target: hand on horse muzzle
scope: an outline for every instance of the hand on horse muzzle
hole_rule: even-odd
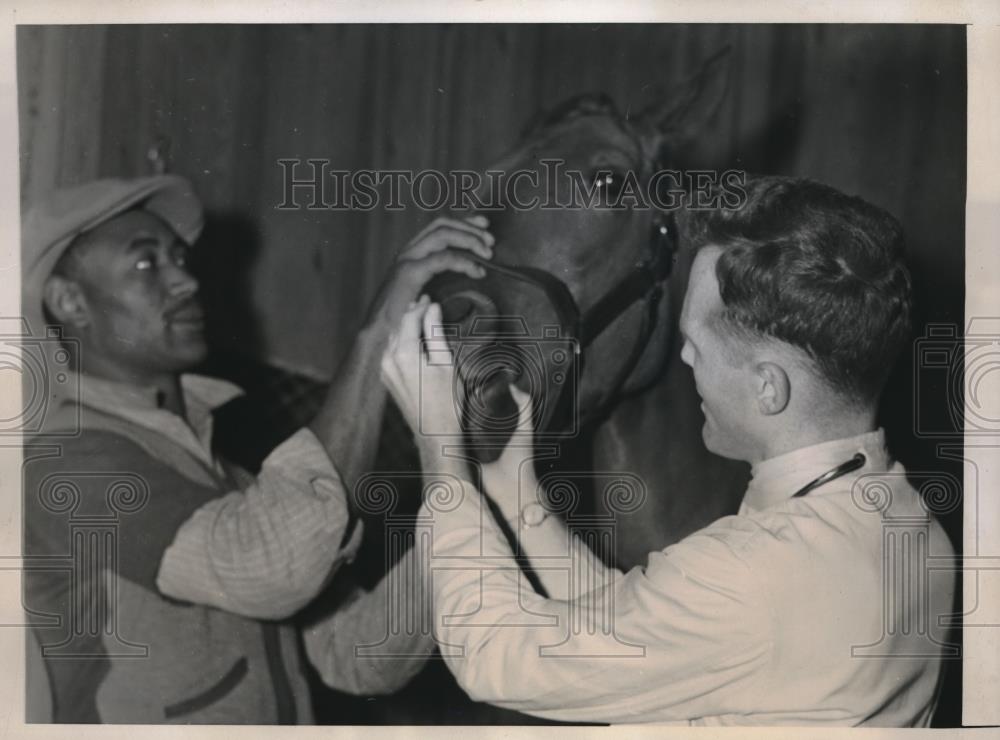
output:
[[[480,462],[492,462],[500,456],[516,428],[518,417],[518,407],[510,391],[510,386],[522,380],[522,373],[509,366],[486,373],[479,373],[477,377],[466,377],[463,372],[463,365],[459,363],[459,377],[464,385],[465,399],[462,423],[470,453]]]
[[[441,443],[453,443],[464,435],[470,452],[479,460],[489,462],[498,458],[518,426],[520,410],[511,390],[533,369],[536,375],[541,363],[533,345],[510,345],[492,341],[470,345],[449,343],[449,328],[442,318],[441,308],[425,295],[409,306],[398,327],[390,336],[381,364],[382,378],[414,433],[421,453],[436,454]]]
[[[486,277],[476,280],[454,273],[445,273],[432,280],[424,289],[441,305],[445,330],[465,399],[462,422],[469,454],[480,461],[491,462],[499,457],[517,427],[518,407],[510,392],[512,383],[534,400],[534,428],[540,432],[549,433],[573,428],[578,372],[578,356],[572,329],[549,294],[535,282],[512,274],[525,269],[489,263]]]

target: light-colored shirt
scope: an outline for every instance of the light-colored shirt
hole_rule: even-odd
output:
[[[424,557],[433,583],[435,637],[452,672],[472,698],[554,720],[623,723],[688,723],[698,725],[927,725],[935,705],[946,634],[940,620],[952,612],[954,573],[927,567],[930,559],[954,554],[946,536],[907,481],[902,465],[890,463],[881,431],[801,449],[756,465],[741,510],[648,557],[648,564],[625,573],[607,568],[587,555],[539,557],[527,552],[547,589],[560,598],[544,598],[533,591],[512,557],[511,549],[475,488],[466,483],[460,502],[438,507],[428,500],[421,512],[432,531],[430,550]],[[795,499],[792,493],[860,451],[866,456],[866,466]],[[550,525],[550,555],[559,547],[558,526],[543,524],[530,533],[535,542]]]
[[[258,619],[281,619],[292,615],[312,600],[341,565],[352,560],[360,544],[363,529],[359,520],[344,544],[350,517],[344,485],[325,449],[312,432],[303,427],[276,448],[264,460],[258,476],[246,476],[238,489],[202,505],[178,530],[160,563],[156,587],[166,596]],[[340,608],[306,628],[306,652],[327,685],[352,693],[384,694],[398,689],[419,670],[434,644],[427,632],[392,630],[387,627],[389,589],[403,579],[397,575],[414,564],[406,555],[371,591],[349,587]],[[213,410],[242,394],[241,389],[227,381],[191,374],[180,376],[187,420],[161,407],[156,389],[133,386],[83,374],[64,385],[77,389],[83,405],[126,420],[170,440],[221,477],[227,475],[222,462],[212,454]],[[149,450],[172,465],[170,446]],[[363,646],[386,643],[366,659],[357,652]]]

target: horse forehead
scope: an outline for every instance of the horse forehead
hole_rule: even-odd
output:
[[[641,246],[635,239],[645,232],[640,229],[642,212],[565,206],[556,208],[507,209],[491,217],[491,228],[498,239],[497,256],[501,262],[510,261],[559,271],[565,274],[592,269],[595,259],[603,262],[608,259],[611,246],[616,244],[616,252],[620,258],[629,261],[632,256],[629,247],[634,247],[637,253]]]
[[[616,119],[609,115],[587,115],[550,125],[522,146],[520,155],[536,160],[541,156],[555,156],[584,165],[606,164],[627,167],[641,167],[642,152],[637,141]]]

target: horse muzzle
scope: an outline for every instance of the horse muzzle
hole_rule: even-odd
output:
[[[535,267],[507,265],[470,256],[486,268],[486,276],[478,280],[456,273],[444,273],[433,278],[424,289],[440,305],[457,371],[464,384],[467,397],[465,425],[479,459],[490,460],[499,455],[517,426],[517,408],[507,387],[512,382],[534,399],[536,435],[573,436],[584,423],[599,417],[614,400],[637,365],[655,327],[662,286],[669,273],[675,248],[673,222],[669,225],[656,221],[650,258],[638,264],[583,313],[566,284],[550,272]],[[585,348],[631,306],[640,300],[646,305],[638,337],[609,386],[605,402],[589,410],[586,419],[580,415],[579,391]]]
[[[520,269],[484,262],[488,268],[487,277],[477,280],[455,273],[440,274],[424,289],[442,308],[442,315],[457,374],[463,385],[465,394],[463,421],[472,455],[487,462],[498,457],[514,432],[518,419],[518,409],[508,388],[512,384],[533,397],[534,407],[533,425],[537,436],[562,435],[575,431],[572,413],[578,406],[575,394],[580,373],[578,352],[570,320],[552,307],[549,297],[531,282],[510,275]]]

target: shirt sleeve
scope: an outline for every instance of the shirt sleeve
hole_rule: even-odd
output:
[[[357,695],[380,695],[393,693],[401,689],[422,669],[435,646],[430,627],[430,595],[425,571],[416,561],[417,548],[411,548],[369,592],[349,582],[344,600],[328,616],[306,627],[303,631],[306,653],[324,682],[335,689]]]
[[[554,720],[623,723],[682,721],[721,714],[742,713],[752,709],[760,671],[769,663],[773,622],[751,571],[723,536],[707,533],[694,536],[651,556],[647,566],[622,575],[611,571],[612,582],[594,590],[570,585],[568,601],[545,599],[534,592],[516,565],[506,541],[473,486],[467,485],[461,504],[444,512],[424,506],[423,514],[434,519],[429,565],[434,598],[434,628],[441,652],[460,685],[476,700]]]
[[[231,492],[200,507],[180,527],[161,560],[156,585],[163,594],[181,600],[204,604],[247,617],[278,620],[296,612],[318,593],[339,564],[352,557],[361,538],[359,525],[346,545],[341,544],[350,520],[344,486],[323,447],[309,429],[302,429],[274,450],[264,461],[260,474],[244,491]]]
[[[556,516],[550,515],[539,525],[528,527],[517,516],[506,520],[515,534],[519,550],[529,561],[534,572],[549,598],[559,600],[567,600],[586,592],[603,587],[614,582],[623,573],[605,565],[583,540],[568,529]]]
[[[526,460],[515,473],[494,473],[488,485],[484,475],[483,483],[488,495],[514,535],[520,555],[527,558],[539,582],[551,599],[568,600],[571,588],[578,594],[582,589],[591,590],[611,582],[612,578],[621,573],[606,566],[588,545],[564,524],[557,515],[547,514],[539,524],[527,525],[520,514],[529,505],[545,506],[533,474],[526,479],[522,470],[533,467],[532,461]]]

